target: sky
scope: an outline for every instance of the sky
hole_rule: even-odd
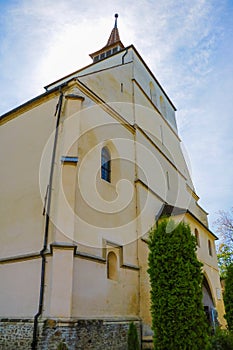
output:
[[[191,164],[191,172],[196,192],[200,197],[199,203],[209,214],[210,228],[214,230],[214,222],[217,218],[219,210],[229,210],[233,205],[233,66],[233,0],[165,0],[161,1],[149,0],[140,1],[122,0],[118,1],[80,0],[0,0],[0,87],[1,85],[0,115],[44,92],[43,87],[56,80],[91,63],[89,54],[98,50],[106,44],[114,23],[114,14],[119,13],[118,24],[121,40],[125,46],[133,44],[165,90],[177,109],[176,115],[179,133]]]

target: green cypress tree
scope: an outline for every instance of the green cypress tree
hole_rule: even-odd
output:
[[[225,283],[224,300],[226,314],[225,315],[226,321],[227,319],[228,329],[231,331],[233,331],[233,263],[231,263],[227,268]]]
[[[151,302],[152,328],[154,332],[154,345],[156,350],[205,350],[209,344],[208,327],[202,303],[202,275],[201,268],[202,264],[197,260],[196,253],[196,239],[191,233],[190,227],[186,224],[182,222],[177,225],[172,221],[165,219],[155,228],[151,230],[149,242],[149,267],[148,272],[150,277],[151,287]]]

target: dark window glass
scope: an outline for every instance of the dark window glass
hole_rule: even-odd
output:
[[[105,180],[106,181],[111,182],[111,160],[110,153],[107,147],[103,147],[101,153],[101,178]]]
[[[212,247],[211,242],[212,241],[208,240],[208,247],[209,255],[212,256]]]

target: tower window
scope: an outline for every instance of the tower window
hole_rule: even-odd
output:
[[[167,171],[166,173],[167,187],[168,191],[170,188],[170,183],[169,174]]]
[[[101,153],[101,178],[104,180],[108,182],[111,182],[111,158],[110,153],[107,147],[103,147]]]
[[[198,230],[195,228],[195,233],[194,231],[195,235],[198,248],[199,246],[200,248],[200,239]]]
[[[162,113],[162,114],[165,118],[166,114],[166,108],[164,100],[162,96],[160,96],[160,109]]]
[[[150,98],[153,103],[157,105],[156,93],[154,83],[153,85],[152,81],[150,81],[149,86],[150,94]]]
[[[212,241],[208,240],[208,251],[210,256],[212,256],[212,247],[211,242]]]
[[[160,124],[160,129],[161,141],[163,145],[164,143],[163,130],[162,126]]]
[[[113,280],[117,280],[118,275],[117,272],[117,257],[115,253],[111,251],[108,255],[107,258],[107,278]]]

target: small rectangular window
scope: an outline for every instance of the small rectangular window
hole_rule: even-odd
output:
[[[161,124],[160,127],[160,131],[161,141],[163,145],[164,143],[163,130]]]
[[[200,246],[200,238],[198,230],[195,228],[195,231],[194,231],[196,239],[197,245],[199,248]]]
[[[208,247],[209,255],[212,256],[212,247],[211,242],[212,241],[208,240]]]
[[[170,173],[166,172],[167,184],[168,191],[170,188],[170,183],[169,174]]]
[[[105,57],[105,53],[103,53],[100,55],[100,59],[106,58]]]
[[[109,50],[106,52],[106,56],[110,56],[111,54],[111,50]]]

